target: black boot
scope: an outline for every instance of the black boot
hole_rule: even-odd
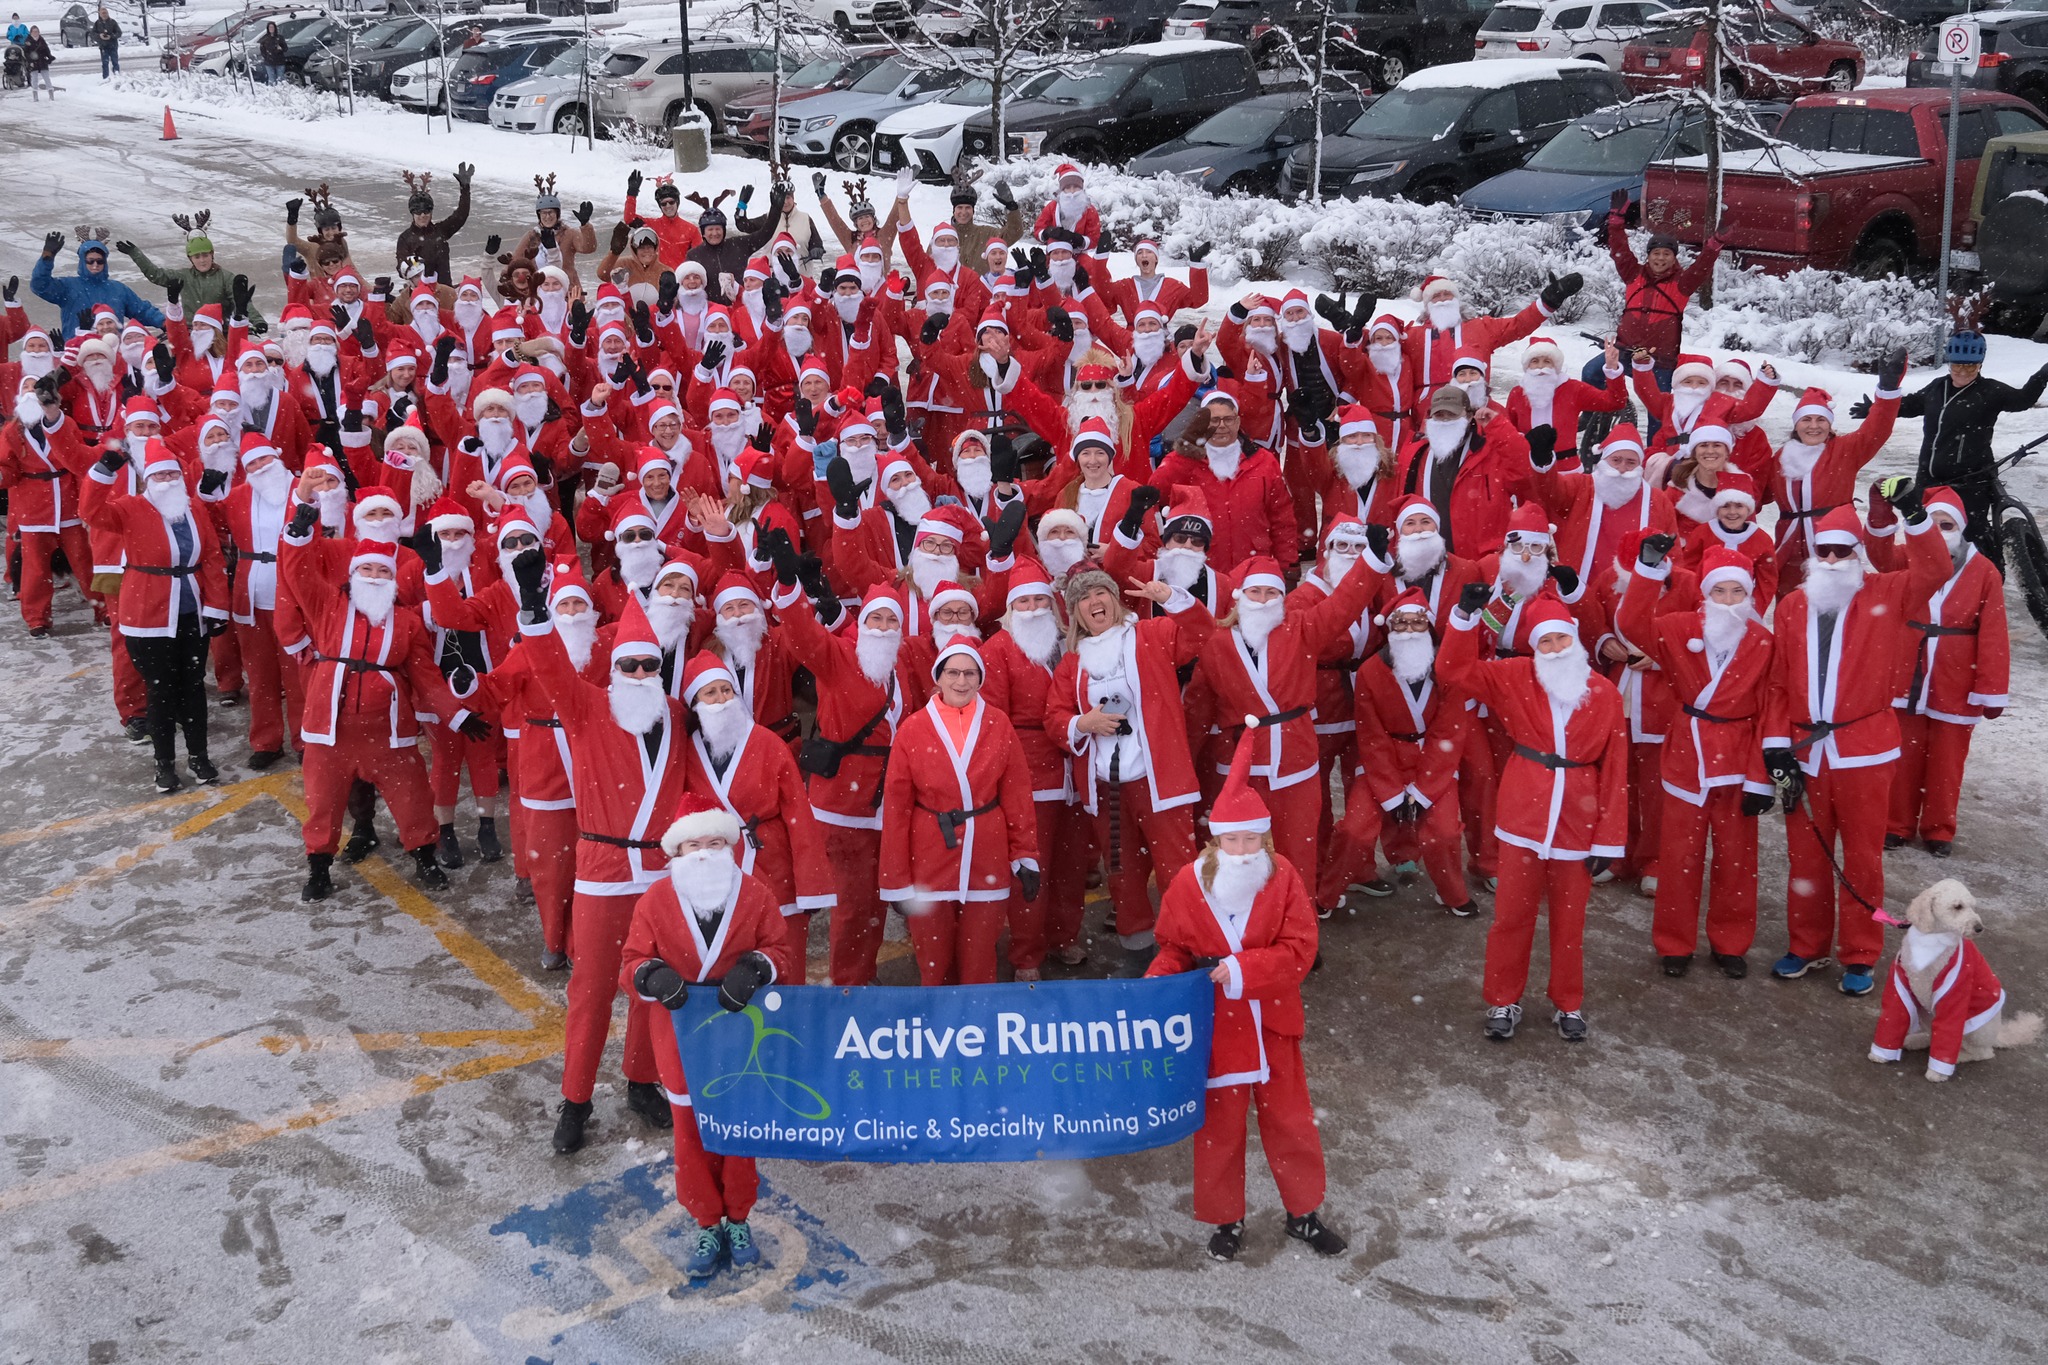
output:
[[[333,854],[314,853],[307,856],[309,873],[302,892],[302,901],[313,902],[326,899],[333,891],[330,870],[333,859]]]
[[[1290,1216],[1286,1221],[1286,1234],[1290,1237],[1305,1242],[1321,1256],[1333,1256],[1341,1253],[1347,1249],[1348,1243],[1343,1237],[1322,1223],[1318,1211],[1312,1211],[1298,1218]]]
[[[463,865],[463,860],[453,823],[444,823],[439,826],[439,838],[436,852],[441,866],[448,869],[460,869]]]
[[[194,777],[201,785],[216,785],[220,779],[220,774],[217,768],[205,754],[198,754],[188,757],[188,766]]]
[[[177,774],[174,764],[160,763],[156,769],[154,788],[161,794],[171,794],[180,791],[183,785]]]
[[[251,752],[248,761],[250,767],[259,771],[266,770],[278,763],[283,757],[283,750],[263,750]]]
[[[410,851],[415,861],[416,878],[424,890],[446,890],[450,885],[445,873],[436,861],[434,845],[429,844]]]
[[[374,825],[366,821],[354,823],[350,835],[339,855],[342,862],[351,865],[360,863],[381,844]]]
[[[1235,1259],[1241,1248],[1245,1222],[1239,1221],[1217,1226],[1208,1243],[1208,1253],[1212,1258],[1224,1261],[1231,1261]]]
[[[1663,972],[1666,976],[1677,978],[1686,976],[1690,969],[1693,959],[1691,954],[1685,955],[1666,955],[1660,958]]]
[[[668,1130],[673,1127],[673,1116],[667,1097],[657,1083],[629,1082],[627,1086],[627,1101],[629,1109],[638,1114],[651,1126],[657,1129]]]
[[[500,861],[502,857],[502,849],[499,841],[494,817],[480,816],[478,822],[476,834],[480,862],[488,864]]]
[[[585,1127],[592,1111],[592,1102],[574,1102],[564,1099],[558,1108],[558,1119],[552,1139],[553,1150],[559,1154],[568,1154],[579,1150],[585,1143]]]

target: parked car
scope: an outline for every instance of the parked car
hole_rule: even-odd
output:
[[[1179,135],[1220,110],[1259,93],[1258,78],[1247,49],[1220,41],[1169,41],[1135,45],[1106,54],[1070,74],[1059,74],[1038,93],[1007,107],[1005,123],[1014,152],[1032,147],[1088,163],[1121,160]],[[964,126],[964,150],[968,156],[990,156],[994,136],[988,112],[973,115]]]
[[[1706,146],[1705,111],[1673,100],[1655,99],[1589,114],[1565,128],[1521,166],[1490,178],[1461,195],[1459,205],[1477,218],[1532,220],[1564,215],[1580,218],[1588,229],[1599,229],[1605,222],[1614,190],[1629,194],[1628,218],[1636,218],[1646,170],[1652,161],[1703,154]],[[1772,127],[1789,105],[1758,103],[1749,108],[1759,127]],[[1724,134],[1724,146],[1735,151],[1761,145],[1754,137],[1731,130]]]
[[[801,9],[820,22],[832,26],[844,37],[881,31],[900,36],[907,35],[913,27],[909,0],[800,0]]]
[[[195,56],[203,50],[231,48],[239,39],[252,46],[269,21],[281,22],[301,15],[318,14],[319,10],[309,6],[265,6],[234,11],[202,29],[167,36],[161,48],[160,69],[169,72],[191,69]],[[65,46],[81,46],[89,43],[89,27],[93,20],[82,5],[75,5],[65,14],[61,29]],[[68,26],[73,12],[78,14],[83,22],[75,44]]]
[[[606,78],[608,52],[605,43],[594,40],[590,43],[573,42],[543,67],[523,79],[498,83],[489,105],[489,122],[494,128],[521,133],[550,132],[580,136],[590,129],[587,93]]]
[[[828,91],[848,88],[898,50],[891,45],[881,44],[849,49],[842,53],[817,56],[783,79],[781,86],[781,100],[784,105]],[[774,88],[764,81],[741,92],[728,100],[723,117],[724,136],[750,150],[769,151]]]
[[[1330,62],[1339,69],[1366,71],[1376,89],[1387,90],[1399,85],[1411,72],[1433,66],[1472,60],[1478,27],[1493,7],[1492,0],[1332,0]],[[1293,9],[1292,16],[1284,21],[1304,50],[1313,42],[1321,18],[1311,5]]]
[[[1824,88],[1847,92],[1862,83],[1865,57],[1855,44],[1822,36],[1801,22],[1781,13],[1762,17],[1743,9],[1723,20],[1729,31],[1743,39],[1739,62],[1729,61],[1721,71],[1722,92],[1733,98],[1775,96],[1792,98]],[[1708,85],[1712,74],[1705,70],[1708,36],[1704,24],[1694,21],[1650,31],[1625,46],[1622,68],[1629,90],[1638,93]]]
[[[873,139],[878,123],[902,109],[933,98],[965,82],[965,76],[950,68],[927,69],[901,55],[890,56],[848,87],[821,93],[782,113],[779,136],[786,157],[828,162],[841,171],[858,174],[872,170]]]
[[[1204,39],[1238,44],[1251,50],[1256,61],[1271,60],[1280,45],[1278,25],[1299,17],[1299,12],[1310,8],[1298,0],[1183,0],[1165,26],[1164,38],[1176,40]]]
[[[1313,137],[1315,110],[1305,91],[1259,95],[1218,112],[1184,134],[1138,155],[1126,169],[1136,175],[1175,174],[1195,179],[1208,193],[1274,195],[1287,157],[1296,147],[1308,147]],[[1366,100],[1349,92],[1326,95],[1321,109],[1325,138],[1333,138],[1362,114]]]
[[[1799,268],[1850,269],[1873,279],[1935,263],[1941,237],[1948,93],[1935,90],[1886,89],[1808,96],[1795,102],[1774,133],[1792,149],[1768,148],[1723,156],[1723,212],[1718,232],[1737,261],[1777,273]],[[1968,89],[1961,96],[1961,129],[1957,145],[1955,247],[1966,250],[1975,245],[1969,207],[1980,158],[1991,137],[2036,133],[2048,127],[2041,114],[2013,95]],[[1708,179],[1703,155],[1653,163],[1645,176],[1643,224],[1696,244],[1707,234]]]
[[[872,168],[889,174],[908,164],[920,179],[936,183],[949,183],[959,162],[968,118],[991,107],[993,94],[991,82],[975,79],[930,100],[910,105],[877,124],[873,140]],[[1006,103],[1031,97],[1051,83],[1057,73],[1041,72],[1006,91]]]
[[[1971,211],[1980,270],[1993,290],[1993,324],[2017,334],[2038,336],[2043,321],[2048,319],[2048,133],[2002,135],[1987,141],[1974,188]]]
[[[93,18],[82,4],[74,4],[65,10],[59,24],[60,42],[66,48],[84,46],[90,41],[89,32]]]
[[[1513,0],[1495,5],[1481,25],[1475,38],[1475,56],[1481,58],[1528,56],[1574,57],[1597,60],[1616,69],[1622,65],[1625,44],[1639,37],[1671,12],[1658,0]]]
[[[598,89],[594,111],[600,127],[631,125],[646,129],[667,130],[688,107],[685,95],[684,56],[677,37],[622,46],[621,51],[642,54],[648,60],[629,78],[608,80]],[[693,41],[690,54],[690,94],[715,136],[727,133],[724,109],[734,95],[755,87],[776,67],[774,48],[754,43],[712,39]],[[784,53],[785,69],[792,70],[802,62],[792,53]]]
[[[307,64],[309,82],[322,90],[338,90],[351,83],[358,94],[386,94],[390,73],[423,57],[429,42],[438,35],[433,25],[416,16],[404,15],[382,20],[355,34],[345,51],[337,51]]]
[[[448,70],[448,109],[454,117],[474,122],[488,122],[491,104],[499,87],[523,80],[540,70],[579,40],[578,35],[565,31],[542,34],[521,34],[478,45],[461,53]]]
[[[1113,49],[1135,43],[1158,41],[1164,38],[1169,15],[1177,11],[1176,0],[1068,0],[1064,35],[1069,47],[1093,50]]]
[[[261,63],[257,45],[264,32],[262,27],[246,27],[232,38],[213,42],[192,51],[187,68],[197,74],[218,75],[240,74]],[[316,39],[328,33],[341,33],[342,25],[324,15],[312,11],[277,20],[279,36],[286,42],[289,55],[302,34],[310,34]],[[303,67],[304,53],[311,49],[311,42],[297,45],[299,69]],[[288,74],[296,75],[293,62],[288,54],[286,65]]]
[[[430,44],[420,59],[393,72],[388,80],[391,98],[402,106],[416,110],[439,111],[442,105],[444,68],[452,68],[468,50],[467,35],[472,29],[483,34],[486,42],[497,41],[509,35],[545,31],[550,27],[550,21],[540,17],[520,15],[507,17],[471,18],[448,28],[444,52],[441,44]]]
[[[1981,36],[1981,52],[1975,68],[1963,74],[1963,82],[1967,87],[2002,91],[2014,94],[2048,112],[2048,11],[2015,7],[1974,13]],[[1938,30],[1933,30],[1908,61],[1906,86],[1949,86],[1948,66],[1936,61],[1935,52]]]
[[[923,36],[934,42],[950,45],[968,45],[976,38],[977,19],[958,4],[943,0],[918,0],[912,15],[912,23]]]
[[[1404,197],[1426,203],[1451,201],[1473,185],[1524,162],[1576,119],[1627,99],[1620,77],[1593,62],[1528,58],[1451,64],[1413,74],[1366,109],[1339,137],[1324,140],[1321,191],[1324,197]],[[1280,195],[1292,199],[1304,193],[1310,180],[1310,149],[1298,147],[1290,154],[1280,180]]]

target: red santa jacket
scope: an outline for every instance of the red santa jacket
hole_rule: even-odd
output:
[[[704,937],[704,924],[682,903],[671,879],[664,876],[646,888],[636,903],[622,955],[620,987],[650,1005],[656,1002],[636,992],[633,980],[641,966],[652,959],[662,961],[689,983],[718,983],[747,952],[761,952],[774,967],[770,980],[801,981],[800,960],[803,947],[789,943],[773,893],[756,879],[742,875],[735,896],[709,940]],[[692,1103],[676,1049],[671,1044],[654,1049],[664,1090],[671,1105],[690,1108]],[[671,1027],[664,1017],[656,1026],[665,1031]]]
[[[217,535],[234,555],[236,570],[232,579],[230,613],[233,620],[242,625],[256,625],[256,610],[275,611],[279,581],[279,558],[282,534],[292,515],[293,501],[289,493],[275,505],[257,502],[252,485],[242,481],[216,498],[200,498],[213,520]]]
[[[1154,810],[1194,804],[1202,797],[1189,747],[1179,668],[1195,663],[1215,621],[1209,610],[1199,602],[1177,593],[1162,615],[1144,619],[1128,618],[1118,626],[1123,678],[1136,681],[1137,703],[1126,716],[1146,757],[1148,793]],[[1047,700],[1045,726],[1067,752],[1082,760],[1077,773],[1084,806],[1091,814],[1097,811],[1097,787],[1093,761],[1095,737],[1078,730],[1077,719],[1091,709],[1088,677],[1078,649],[1061,657]]]
[[[1535,425],[1549,425],[1558,435],[1559,448],[1568,452],[1576,441],[1580,416],[1586,412],[1609,412],[1621,410],[1628,400],[1625,374],[1619,368],[1607,378],[1605,387],[1597,387],[1575,378],[1564,379],[1552,394],[1548,410],[1538,422],[1529,394],[1518,384],[1508,395],[1504,409],[1510,422],[1525,435]]]
[[[1659,613],[1659,600],[1671,570],[1663,565],[1656,571],[1637,568],[1617,613],[1617,626],[1656,663],[1675,707],[1665,729],[1660,781],[1665,791],[1694,806],[1704,805],[1712,788],[1738,785],[1746,792],[1767,794],[1774,790],[1762,766],[1759,730],[1768,687],[1772,650],[1771,632],[1760,622],[1752,619],[1731,657],[1717,669],[1706,653],[1699,608]]]
[[[1230,570],[1254,555],[1268,555],[1287,565],[1298,560],[1298,527],[1291,494],[1275,453],[1260,445],[1242,456],[1236,474],[1227,481],[1218,478],[1206,460],[1197,460],[1177,451],[1167,454],[1149,480],[1166,494],[1166,507],[1173,505],[1172,491],[1180,486],[1199,489],[1206,500],[1213,526],[1208,560],[1217,567]]]
[[[520,639],[504,662],[479,678],[477,693],[472,700],[496,723],[510,745],[508,769],[512,795],[528,810],[574,810],[575,804],[569,777],[572,761],[566,736],[549,696],[534,677],[531,664],[538,647],[530,639]]]
[[[809,669],[817,680],[818,709],[815,735],[831,743],[846,746],[833,776],[807,771],[806,788],[814,813],[822,823],[838,827],[879,831],[882,827],[883,774],[897,725],[905,714],[922,704],[926,683],[900,656],[887,690],[870,681],[860,667],[854,640],[844,633],[829,632],[819,621],[798,587],[779,591],[773,603],[780,619],[773,629],[783,633],[794,661]]]
[[[1594,475],[1575,469],[1563,469],[1554,463],[1549,471],[1534,477],[1530,485],[1558,528],[1556,534],[1557,562],[1574,570],[1582,582],[1589,583],[1612,566],[1620,542],[1630,531],[1647,530],[1677,535],[1679,529],[1670,491],[1640,484],[1631,499],[1617,507],[1608,507],[1597,495]]]
[[[1358,729],[1359,773],[1349,799],[1368,799],[1383,810],[1391,810],[1410,798],[1426,808],[1456,793],[1459,761],[1476,715],[1465,698],[1430,675],[1415,688],[1399,682],[1384,651],[1367,658],[1357,674],[1355,700]]]
[[[1272,876],[1254,899],[1241,927],[1215,905],[1200,881],[1201,859],[1181,869],[1163,894],[1155,934],[1159,949],[1146,974],[1158,977],[1197,969],[1197,958],[1222,958],[1230,979],[1216,986],[1207,1089],[1265,1083],[1270,1077],[1266,1036],[1298,1040],[1306,1031],[1300,988],[1316,958],[1319,934],[1313,907],[1299,873],[1287,859],[1274,855]]]
[[[1500,549],[1515,502],[1532,496],[1528,444],[1506,419],[1495,416],[1478,423],[1473,430],[1484,442],[1476,451],[1469,441],[1456,452],[1458,466],[1452,482],[1448,508],[1440,510],[1447,547],[1468,558],[1477,558]],[[1430,449],[1427,439],[1417,439],[1402,452],[1394,480],[1379,479],[1371,520],[1389,524],[1400,501],[1413,492],[1429,497]]]
[[[1024,754],[1007,716],[976,696],[965,741],[957,745],[938,710],[944,703],[936,696],[902,722],[895,735],[885,784],[880,861],[880,894],[884,900],[921,899],[955,902],[999,902],[1009,899],[1013,870],[1038,867],[1032,782]]]
[[[1794,465],[1802,463],[1797,448],[1781,448],[1770,493],[1779,508],[1778,535],[1781,587],[1796,581],[1792,570],[1807,558],[1818,521],[1836,507],[1854,501],[1858,473],[1876,456],[1890,436],[1898,413],[1900,393],[1879,391],[1868,416],[1854,432],[1833,434],[1803,473]]]
[[[768,888],[783,915],[828,909],[836,904],[836,882],[820,827],[812,811],[793,755],[774,733],[757,724],[751,727],[721,771],[712,764],[701,733],[693,733],[685,756],[687,788],[720,804],[742,823],[743,836],[734,853],[740,868]]]
[[[1624,595],[1637,575],[1620,571],[1618,565],[1602,573],[1583,599],[1597,607],[1599,618],[1607,623],[1597,634],[1587,634],[1582,624],[1582,637],[1594,639],[1595,666],[1614,683],[1621,696],[1631,743],[1662,744],[1679,706],[1670,682],[1646,643],[1655,619],[1668,614],[1697,616],[1702,600],[1695,574],[1665,563],[1664,594],[1655,600],[1649,620],[1637,619],[1625,624],[1619,617]],[[1628,659],[1613,664],[1602,658],[1605,644],[1612,639],[1628,652]]]
[[[1136,275],[1104,281],[1096,287],[1106,307],[1121,314],[1127,325],[1133,321],[1139,306],[1150,302],[1169,321],[1183,309],[1202,309],[1209,302],[1209,282],[1206,267],[1198,264],[1188,267],[1188,279],[1185,283],[1161,272],[1150,277]]]
[[[1052,687],[1055,670],[1029,657],[1006,630],[996,631],[980,647],[987,671],[980,697],[1009,718],[1030,771],[1034,801],[1072,801],[1074,793],[1070,759],[1045,728],[1046,703]],[[1059,856],[1060,850],[1043,850],[1049,856]]]
[[[1589,678],[1587,695],[1570,714],[1563,713],[1537,680],[1533,660],[1522,658],[1480,661],[1477,621],[1454,612],[1451,628],[1438,655],[1437,674],[1446,684],[1470,692],[1496,716],[1515,746],[1500,779],[1495,834],[1501,841],[1525,848],[1548,860],[1624,856],[1627,833],[1627,746],[1621,700],[1613,685],[1596,672]]]
[[[150,638],[173,638],[179,629],[180,579],[190,579],[196,591],[201,618],[228,619],[228,591],[224,565],[214,526],[195,497],[187,520],[191,530],[192,554],[179,555],[171,525],[146,497],[114,492],[116,478],[128,469],[111,473],[94,464],[81,494],[81,515],[88,526],[117,543],[125,559],[123,590],[119,595],[117,626],[123,635]]]
[[[1908,621],[1919,649],[1893,706],[1953,724],[1976,725],[1987,708],[1998,709],[2008,705],[2010,641],[2002,578],[1995,564],[1965,540],[1963,561]],[[1903,555],[1895,540],[1873,536],[1868,541],[1873,564],[1892,569]]]
[[[1466,320],[1449,329],[1437,330],[1422,319],[1410,324],[1402,340],[1403,372],[1413,375],[1417,391],[1425,402],[1435,389],[1450,381],[1455,356],[1472,355],[1489,364],[1496,348],[1531,335],[1552,312],[1539,298],[1510,317],[1482,317]]]
[[[1638,360],[1633,367],[1633,385],[1637,398],[1659,425],[1659,435],[1650,445],[1649,456],[1682,451],[1690,442],[1691,433],[1702,417],[1713,411],[1735,431],[1755,422],[1768,407],[1779,391],[1778,384],[1760,375],[1731,407],[1721,411],[1710,397],[1703,407],[1685,415],[1677,413],[1674,395],[1659,388],[1655,380],[1653,363]]]
[[[1929,1069],[1939,1075],[1953,1075],[1964,1037],[1991,1022],[2006,1001],[2002,985],[1972,940],[1963,939],[1934,977],[1931,1001],[1916,998],[1905,963],[1919,931],[1911,928],[1894,961],[1883,996],[1879,1021],[1870,1054],[1879,1061],[1897,1061],[1909,1034],[1924,1031],[1929,1034]]]
[[[9,421],[0,431],[0,487],[7,490],[10,522],[16,531],[53,533],[81,523],[79,479],[86,474],[94,459],[80,438],[77,424],[67,416],[60,416],[58,424],[29,433],[18,421]],[[91,566],[74,566],[74,572],[90,577]]]
[[[1707,551],[1718,544],[1749,557],[1754,586],[1752,599],[1768,608],[1778,597],[1779,568],[1775,544],[1770,534],[1752,520],[1741,531],[1729,532],[1715,520],[1710,519],[1689,530],[1671,556],[1678,567],[1697,574]]]

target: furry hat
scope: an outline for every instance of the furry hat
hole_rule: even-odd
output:
[[[1078,612],[1079,604],[1095,592],[1106,590],[1121,600],[1117,583],[1108,573],[1097,569],[1086,569],[1070,574],[1064,589],[1067,606],[1070,616]]]

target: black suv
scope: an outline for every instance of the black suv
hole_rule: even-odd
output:
[[[1161,40],[1167,16],[1175,10],[1177,0],[1069,0],[1065,12],[1064,35],[1069,46],[1082,49],[1101,50]]]
[[[1479,182],[1520,165],[1575,119],[1629,99],[1619,75],[1594,62],[1547,59],[1503,59],[1462,63],[1418,73],[1374,102],[1340,137],[1323,141],[1322,193],[1325,198],[1404,197],[1425,203],[1449,202]],[[1279,184],[1282,198],[1296,198],[1306,190],[1313,148],[1303,147],[1290,154]]]
[[[1367,71],[1377,89],[1390,89],[1400,84],[1412,71],[1441,64],[1473,60],[1476,33],[1493,7],[1492,0],[1333,0],[1331,18],[1331,64],[1340,68]],[[1319,20],[1312,5],[1291,14],[1285,22],[1304,51],[1310,50]]]
[[[2010,8],[1974,13],[1981,34],[1982,52],[1976,67],[1964,73],[1963,82],[1966,86],[2012,93],[2048,113],[2048,10]],[[1906,86],[1945,86],[1950,82],[1946,65],[1937,63],[1934,51],[1938,29],[1926,39],[1909,59]]]
[[[1227,43],[1178,41],[1136,45],[1104,54],[1074,72],[1055,77],[1037,97],[1015,101],[1006,111],[1006,125],[1013,153],[1037,143],[1040,150],[1085,162],[1119,161],[1183,133],[1221,109],[1259,93],[1253,61],[1245,48]],[[991,156],[991,117],[983,111],[963,124],[963,150],[968,157]]]

